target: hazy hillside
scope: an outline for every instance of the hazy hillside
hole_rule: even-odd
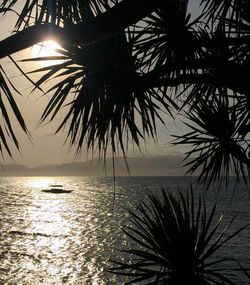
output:
[[[73,176],[99,176],[112,175],[112,159],[107,157],[106,166],[106,172],[102,163],[95,159],[92,161],[71,163],[56,165],[45,165],[33,168],[29,168],[23,165],[14,164],[4,165],[2,169],[0,169],[0,175],[3,176],[55,176],[59,175],[66,176],[72,175]],[[173,155],[171,156],[167,156],[144,158],[128,158],[128,162],[131,175],[136,176],[179,176],[183,175],[185,171],[181,166],[182,157]],[[129,175],[123,159],[119,158],[116,162],[115,171],[117,176],[125,176]]]
[[[31,169],[26,166],[19,164],[5,164],[1,166],[0,167],[0,176],[11,176],[9,175],[16,176],[25,176],[30,174]]]

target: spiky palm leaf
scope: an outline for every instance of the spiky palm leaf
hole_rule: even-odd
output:
[[[133,40],[133,48],[136,55],[143,62],[142,66],[145,70],[149,70],[153,68],[156,68],[164,64],[180,63],[187,59],[194,58],[196,53],[201,52],[199,43],[194,32],[194,28],[200,20],[198,19],[191,21],[190,20],[191,15],[187,13],[187,7],[188,1],[179,0],[177,1],[168,1],[165,5],[143,20],[140,27],[135,29]],[[185,44],[185,49],[182,48]]]
[[[175,195],[168,190],[162,189],[162,198],[153,194],[149,194],[149,203],[140,202],[136,212],[130,212],[132,222],[132,226],[124,228],[125,232],[134,243],[135,248],[124,250],[125,253],[132,257],[131,261],[127,263],[120,261],[111,261],[116,265],[107,271],[117,274],[126,276],[132,279],[124,284],[133,284],[141,282],[144,284],[161,284],[182,285],[186,284],[199,285],[225,284],[236,285],[236,281],[231,280],[233,268],[229,268],[227,262],[233,260],[233,258],[222,258],[216,257],[217,252],[222,246],[246,227],[243,227],[231,234],[227,233],[228,229],[234,220],[232,219],[221,232],[221,225],[222,217],[215,223],[216,204],[209,213],[202,195],[196,201],[191,187],[185,194],[179,190]],[[243,266],[241,271],[245,272]]]
[[[47,71],[36,84],[41,85],[49,79],[54,77],[60,81],[56,84],[48,91],[53,93],[51,99],[42,116],[41,121],[49,120],[53,120],[63,106],[68,103],[68,110],[63,121],[57,130],[57,132],[69,124],[67,137],[72,145],[76,145],[79,152],[85,142],[87,149],[95,150],[97,148],[100,153],[105,156],[107,148],[110,145],[114,155],[119,147],[125,155],[126,151],[126,143],[129,139],[139,146],[140,139],[149,136],[156,138],[156,120],[158,119],[163,122],[160,116],[160,105],[170,113],[170,106],[172,102],[168,97],[163,98],[162,94],[157,92],[153,89],[141,87],[141,79],[140,74],[136,72],[138,66],[131,53],[131,48],[126,39],[125,34],[120,34],[89,47],[76,47],[72,46],[68,51],[59,51],[64,55],[58,58],[66,60],[62,63],[47,67],[34,71],[35,72]]]
[[[249,42],[247,38],[249,31],[249,7],[248,1],[238,0],[200,1],[204,4],[199,18],[193,20],[188,13],[186,0],[157,1],[154,13],[146,9],[144,14],[140,14],[142,22],[136,23],[128,22],[129,31],[125,35],[123,31],[112,36],[99,37],[96,41],[92,39],[84,46],[78,36],[73,43],[62,40],[63,47],[68,50],[63,56],[67,62],[43,70],[48,72],[38,82],[36,87],[44,83],[56,72],[61,81],[50,89],[54,94],[43,115],[42,120],[53,120],[66,101],[69,109],[57,132],[69,124],[68,139],[80,150],[85,140],[88,149],[97,149],[105,155],[108,143],[116,153],[118,144],[125,153],[126,142],[130,137],[134,143],[139,144],[139,139],[148,136],[156,137],[156,117],[160,120],[159,109],[170,111],[169,104],[178,109],[177,104],[170,99],[169,91],[180,92],[182,96],[174,99],[182,100],[183,106],[193,105],[195,111],[200,98],[205,101],[213,100],[215,92],[217,99],[225,96],[217,90],[223,89],[230,98],[234,96],[238,135],[243,133],[245,138],[249,128],[249,59]],[[50,23],[61,26],[60,31],[68,25],[74,30],[75,24],[93,21],[115,4],[123,1],[90,0],[82,1],[75,0],[65,1],[32,0],[26,1],[19,16],[16,27],[19,31],[31,24]],[[247,161],[246,157],[238,154],[233,156],[233,160],[239,173],[244,173],[242,166]],[[0,5],[0,11],[4,12],[16,6],[17,0],[4,0]],[[214,156],[213,159],[220,159],[212,165],[221,165],[221,156]],[[136,122],[136,113],[139,113],[140,123]],[[136,0],[136,8],[143,2]],[[240,118],[240,109],[245,111]],[[128,4],[127,9],[132,2],[124,1]],[[194,110],[193,121],[197,114]],[[206,27],[206,16],[209,22]],[[240,120],[247,125],[239,124]],[[125,23],[127,14],[123,16]],[[82,32],[77,28],[76,33]],[[230,145],[232,139],[228,137]],[[210,165],[208,169],[215,167]]]
[[[0,152],[3,158],[6,152],[9,156],[13,156],[12,155],[10,144],[11,142],[19,151],[19,145],[18,140],[15,134],[15,131],[13,127],[13,118],[15,118],[17,122],[23,131],[29,136],[29,133],[25,124],[24,120],[18,107],[13,96],[12,91],[19,93],[8,79],[4,70],[0,64],[0,112],[1,116],[0,129]]]
[[[22,8],[17,21],[15,27],[18,30],[22,29],[32,24],[37,24],[47,22],[58,25],[66,25],[70,23],[78,23],[84,20],[88,17],[89,10],[90,6],[96,14],[109,9],[111,3],[117,2],[116,0],[112,0],[108,1],[104,0],[86,0],[82,1],[78,0],[53,0],[55,1],[47,0],[33,0],[31,1],[24,1]],[[16,4],[21,1],[13,0],[3,0],[1,4],[0,3],[0,8],[5,9],[15,9]]]
[[[243,20],[249,20],[249,1],[247,0],[214,0],[210,1],[206,0],[201,0],[201,4],[203,5],[205,12],[207,15],[208,21],[215,23],[219,21],[219,26],[223,26],[225,25],[225,21],[226,19],[235,20],[239,23]],[[231,30],[230,22],[227,22],[228,26],[226,27],[228,27],[227,31]]]
[[[237,117],[237,112],[234,106],[230,106],[228,97],[219,97],[214,96],[212,100],[201,100],[194,106],[192,106],[192,112],[188,112],[186,115],[190,122],[185,124],[191,128],[191,132],[187,133],[182,136],[177,136],[176,144],[187,144],[192,145],[192,149],[187,154],[186,159],[191,158],[191,160],[184,165],[190,166],[189,173],[193,173],[198,170],[200,171],[198,181],[202,181],[209,185],[217,181],[221,181],[222,177],[227,177],[230,175],[236,175],[237,177],[249,175],[250,165],[250,159],[247,154],[249,150],[249,146],[246,140],[239,135],[239,131],[241,124]]]

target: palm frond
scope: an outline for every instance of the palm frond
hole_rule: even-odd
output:
[[[29,133],[24,120],[12,94],[11,89],[15,92],[19,92],[16,89],[8,79],[4,70],[0,65],[0,111],[1,115],[0,132],[0,151],[4,160],[4,154],[6,153],[10,156],[12,156],[11,148],[9,143],[13,143],[14,147],[19,150],[19,144],[13,126],[13,118],[15,118],[17,122],[23,131],[29,136]]]
[[[161,117],[161,107],[170,114],[173,102],[156,89],[141,88],[141,75],[137,71],[138,63],[131,54],[131,47],[124,33],[120,34],[89,47],[71,46],[68,51],[58,50],[62,55],[58,57],[30,59],[24,61],[55,59],[64,59],[63,63],[41,68],[31,72],[45,72],[36,83],[36,87],[40,86],[53,78],[59,81],[47,92],[53,94],[41,118],[41,123],[54,120],[60,110],[64,108],[66,115],[56,131],[56,133],[68,127],[67,138],[72,146],[76,145],[78,154],[85,145],[87,150],[96,150],[105,157],[108,146],[114,154],[120,149],[125,156],[128,140],[140,147],[140,141],[150,137],[156,140],[157,132],[157,121],[164,123]]]
[[[131,260],[127,263],[118,261],[112,261],[115,265],[107,271],[112,273],[126,276],[132,279],[124,284],[134,284],[142,281],[146,284],[227,284],[234,285],[236,281],[231,280],[231,273],[237,271],[228,269],[228,261],[236,261],[231,258],[216,258],[217,251],[226,243],[246,227],[243,227],[234,233],[228,235],[227,233],[232,221],[220,232],[222,218],[215,225],[216,204],[209,213],[203,196],[199,195],[196,200],[192,187],[184,193],[179,189],[176,195],[163,188],[161,197],[149,193],[149,203],[140,202],[136,212],[130,212],[132,225],[124,230],[130,239],[132,239],[136,247],[125,251],[125,253],[131,256]],[[245,273],[239,266],[237,273]]]
[[[220,24],[224,25],[225,18],[226,19],[235,20],[238,22],[242,22],[240,21],[249,19],[249,1],[245,0],[218,0],[214,1],[202,0],[201,3],[205,12],[207,15],[208,21],[210,21],[213,23],[219,22],[219,26]],[[228,30],[226,31],[231,30],[230,22],[228,26],[227,25]]]
[[[143,20],[142,24],[131,31],[131,40],[133,43],[134,54],[141,60],[143,70],[147,71],[155,67],[157,67],[169,62],[173,62],[177,63],[186,59],[194,58],[196,53],[200,51],[200,47],[196,37],[196,33],[194,33],[194,28],[200,20],[190,22],[190,14],[187,13],[187,1],[177,0],[179,1],[168,1],[165,5]],[[182,48],[185,44],[185,49]]]
[[[58,25],[66,25],[70,23],[78,23],[87,18],[89,14],[91,15],[90,9],[96,14],[104,11],[109,8],[114,1],[90,0],[83,1],[75,0],[65,1],[67,0],[57,0],[53,1],[47,0],[33,0],[31,1],[24,1],[15,26],[16,30],[19,30],[27,27],[31,24],[37,24],[47,22]],[[3,0],[0,6],[1,11],[4,13],[8,12],[10,10],[16,10],[17,8],[17,0]]]
[[[185,123],[191,130],[190,132],[181,136],[176,136],[177,140],[173,143],[183,145],[187,144],[192,145],[193,149],[187,153],[186,159],[192,159],[184,165],[191,166],[187,173],[193,173],[198,170],[200,171],[198,181],[202,181],[209,186],[211,184],[217,181],[221,181],[222,177],[227,177],[231,175],[235,175],[239,178],[241,175],[245,179],[249,174],[250,164],[250,160],[246,153],[249,151],[249,146],[246,140],[239,135],[239,131],[241,124],[237,115],[237,108],[234,106],[229,107],[229,101],[228,97],[219,97],[214,96],[211,100],[200,100],[196,105],[192,105],[192,112],[187,112],[187,117],[191,123]]]

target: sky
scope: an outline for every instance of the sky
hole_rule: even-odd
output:
[[[23,95],[21,96],[16,93],[15,98],[24,117],[31,135],[31,140],[14,123],[17,136],[20,143],[21,150],[20,154],[12,148],[14,156],[14,161],[5,156],[5,162],[23,164],[32,167],[47,164],[59,164],[73,162],[75,159],[75,148],[69,150],[69,146],[64,144],[67,132],[54,135],[55,130],[62,116],[54,123],[41,126],[38,125],[42,112],[48,102],[48,98],[38,91],[31,92],[32,88],[31,83],[27,81],[13,65],[8,58],[3,58],[0,63],[4,68],[13,83]],[[153,141],[148,140],[146,145],[142,144],[141,151],[131,147],[128,156],[137,157],[144,157],[172,155],[178,155],[186,151],[180,147],[174,147],[169,143],[173,139],[170,134],[182,133],[185,128],[179,120],[175,121],[166,116],[165,121],[168,129],[160,124],[158,126],[158,142],[157,146]],[[1,24],[0,39],[1,40],[8,36],[12,31],[16,18],[13,13],[5,17],[0,19]],[[12,56],[17,60],[29,58],[33,55],[31,47]],[[33,70],[40,67],[40,63],[26,63],[21,65],[25,72]],[[81,157],[76,161],[84,161],[90,158],[86,154],[86,152],[83,148]],[[196,11],[195,3],[191,3],[190,9]],[[39,77],[33,76],[34,81]]]

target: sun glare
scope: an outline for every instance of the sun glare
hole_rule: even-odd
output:
[[[40,58],[38,57],[44,58],[49,57],[60,56],[61,54],[57,52],[58,49],[62,49],[62,47],[56,42],[52,40],[47,40],[49,41],[42,42],[33,46],[31,50],[31,54],[33,58]],[[38,61],[42,66],[47,66],[61,63],[64,61],[62,60],[57,60],[48,59],[44,60]]]
[[[25,182],[25,187],[26,187],[30,188],[29,187],[37,189],[47,189],[51,183],[52,184],[55,183],[54,179],[50,178],[46,178],[32,177],[33,178],[28,178]]]

